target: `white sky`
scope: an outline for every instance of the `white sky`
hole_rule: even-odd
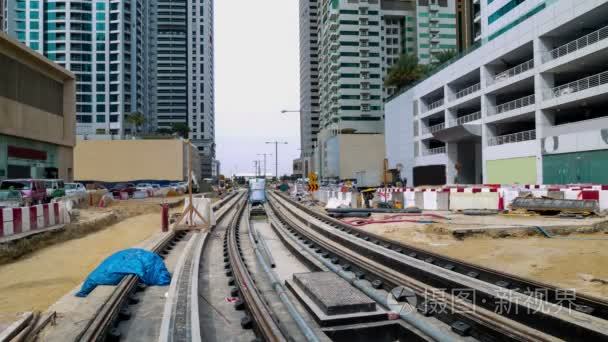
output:
[[[268,173],[274,173],[274,145],[266,145],[266,141],[287,141],[289,145],[279,145],[279,175],[292,174],[292,160],[299,156],[299,113],[281,114],[281,109],[299,109],[299,53],[298,0],[215,0],[215,84],[216,102],[215,106],[217,157],[221,163],[221,172],[226,175],[254,172],[253,160],[264,158],[257,153],[273,153],[267,163]]]

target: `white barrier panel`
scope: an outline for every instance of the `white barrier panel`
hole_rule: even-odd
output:
[[[146,191],[137,191],[133,193],[133,199],[143,199],[148,197],[148,195]]]
[[[449,208],[451,210],[480,209],[490,209],[499,210],[499,196],[498,192],[485,192],[473,193],[458,192],[454,193],[451,193]]]
[[[214,226],[216,223],[216,218],[214,213],[212,209],[212,204],[210,200],[211,199],[198,197],[193,197],[193,205],[196,209],[211,226]],[[204,222],[195,214],[192,215],[194,224],[204,224]],[[188,207],[189,203],[189,198],[187,197],[184,204],[184,210]],[[184,221],[188,224],[190,224],[189,214]]]
[[[407,191],[403,193],[404,202],[404,208],[413,207],[417,207],[416,202],[415,196],[415,192],[411,191]]]
[[[608,190],[603,190],[599,191],[599,202],[600,210],[608,210]]]
[[[29,207],[11,208],[0,209],[0,237],[4,237],[19,234],[51,227],[63,223],[69,223],[69,213],[67,219],[62,215],[62,211],[66,204],[57,202],[53,203],[33,206]]]

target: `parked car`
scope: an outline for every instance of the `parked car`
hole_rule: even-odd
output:
[[[66,193],[65,190],[65,185],[63,180],[59,179],[47,179],[43,182],[45,182],[45,186],[46,190],[47,198],[50,199],[61,197],[64,197]]]
[[[130,198],[131,197],[132,197],[134,192],[138,190],[136,188],[133,183],[119,183],[115,185],[109,190],[115,197],[119,197],[121,192],[126,192]]]
[[[20,191],[26,206],[45,203],[47,200],[47,190],[46,192],[45,184],[43,180],[28,179],[14,179],[10,180],[5,180],[0,183],[0,190],[16,190]]]
[[[71,196],[86,197],[87,191],[83,184],[79,183],[65,183],[65,192],[67,196]]]
[[[0,190],[0,209],[7,208],[16,208],[21,207],[25,205],[24,199],[20,191],[16,190]]]
[[[153,189],[153,188],[152,184],[146,183],[140,183],[136,185],[136,189],[139,191],[147,191]]]

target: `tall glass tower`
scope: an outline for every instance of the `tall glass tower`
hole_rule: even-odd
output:
[[[149,62],[145,52],[148,42],[148,0],[99,0],[93,1],[57,0],[6,0],[6,32],[45,56],[73,72],[77,78],[77,134],[82,137],[93,136],[100,138],[115,136],[121,137],[130,132],[132,128],[124,123],[124,116],[132,112],[148,113],[148,88]]]

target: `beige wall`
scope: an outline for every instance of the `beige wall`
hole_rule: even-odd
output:
[[[74,171],[76,180],[89,181],[115,182],[141,180],[168,180],[177,181],[185,180],[186,173],[184,162],[188,160],[184,155],[184,142],[180,140],[110,140],[108,141],[78,141],[74,151]],[[197,162],[193,159],[193,164]]]
[[[378,183],[382,182],[383,161],[385,157],[385,144],[384,135],[380,134],[343,134],[338,136],[339,140],[340,158],[339,162],[340,174],[340,179],[347,179],[356,178],[356,172],[365,171],[368,176],[372,176]]]
[[[3,33],[0,33],[0,54],[17,61],[35,71],[63,84],[63,110],[62,115],[53,114],[26,104],[15,101],[6,97],[0,96],[0,134],[57,145],[58,149],[58,165],[59,177],[67,181],[71,181],[73,172],[73,148],[75,144],[75,118],[76,114],[75,95],[75,79],[73,74],[54,63]],[[0,83],[4,80],[0,69]],[[9,83],[9,87],[18,87]],[[32,89],[41,88],[32,86]],[[37,92],[45,91],[42,89]]]
[[[7,56],[63,84],[63,116],[55,115],[22,103],[0,96],[0,133],[59,145],[73,147],[75,143],[75,115],[76,111],[75,98],[75,80],[73,74],[9,37],[5,33],[0,33],[0,54]],[[0,72],[0,82],[3,80]]]

